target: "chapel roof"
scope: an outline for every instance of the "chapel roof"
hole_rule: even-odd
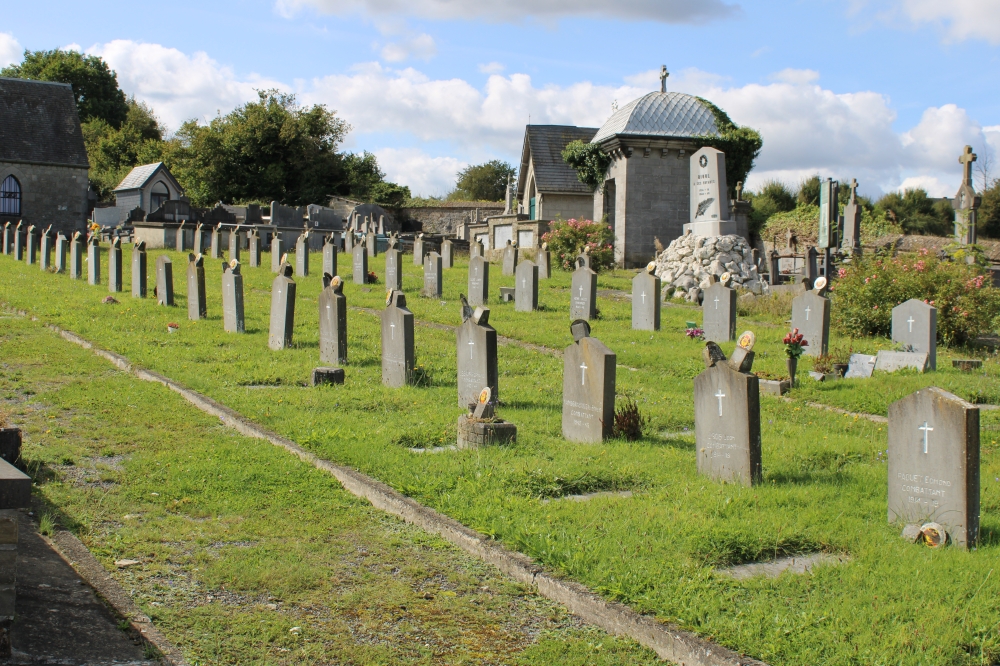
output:
[[[536,189],[540,192],[551,192],[589,195],[593,191],[585,184],[580,182],[577,176],[577,172],[564,161],[561,154],[566,145],[575,140],[590,142],[597,129],[584,127],[553,125],[527,125],[526,129],[521,164],[518,175],[517,194],[519,198],[524,195],[530,157],[533,168]]]
[[[604,124],[592,139],[592,143],[599,143],[619,135],[670,138],[691,138],[703,135],[718,133],[714,114],[711,109],[695,96],[677,92],[651,92],[627,104],[614,113]]]
[[[89,164],[72,87],[68,84],[0,77],[0,161],[38,163],[88,168]]]

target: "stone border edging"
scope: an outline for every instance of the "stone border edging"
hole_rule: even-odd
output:
[[[355,470],[337,465],[319,457],[290,440],[259,426],[235,411],[158,373],[135,366],[125,357],[99,348],[80,336],[51,324],[44,324],[64,339],[89,350],[142,380],[161,384],[177,393],[204,412],[218,418],[226,425],[251,438],[262,439],[285,449],[307,463],[334,476],[349,492],[368,501],[376,508],[383,510],[438,536],[495,567],[518,582],[535,587],[542,596],[561,604],[578,617],[612,634],[628,636],[656,652],[659,657],[682,666],[768,666],[764,662],[741,655],[677,627],[640,614],[623,604],[605,600],[580,583],[559,578],[546,572],[527,555],[511,550],[462,524],[399,493],[387,485]],[[147,636],[153,625],[148,625],[143,636]],[[103,568],[95,559],[94,563],[103,573]]]

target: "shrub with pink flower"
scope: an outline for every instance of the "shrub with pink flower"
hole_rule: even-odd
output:
[[[565,221],[557,220],[550,223],[550,231],[542,236],[542,241],[547,242],[555,263],[565,270],[575,270],[575,258],[587,248],[591,259],[591,268],[596,271],[614,267],[613,234],[610,226],[603,222],[571,219]]]

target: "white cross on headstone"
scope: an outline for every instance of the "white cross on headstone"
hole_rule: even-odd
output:
[[[809,321],[809,316],[811,311],[811,307],[809,306],[807,306],[806,310],[805,308],[806,317],[806,321]]]
[[[925,454],[928,453],[928,432],[934,430],[934,428],[929,426],[926,420],[923,425],[918,428],[919,430],[923,431],[923,451]]]
[[[914,319],[911,315],[907,321],[909,326],[909,332],[912,333],[912,326],[915,320]]]
[[[720,299],[717,295],[714,300],[715,304],[715,309],[718,309],[718,304]]]
[[[641,295],[642,301],[644,305],[645,299],[645,292],[643,291]]]
[[[715,395],[718,399],[719,407],[719,414],[720,418],[723,414],[722,407],[722,398],[727,396],[722,392],[720,387]]]
[[[522,278],[522,289],[525,289],[526,287],[526,278]]]
[[[585,365],[585,362],[582,362],[580,367],[581,369],[581,385],[585,385],[585,372],[588,368],[589,367]]]
[[[390,324],[391,332],[391,339],[395,340],[394,339],[394,332],[395,324],[393,323]]]
[[[473,359],[473,347],[476,343],[472,340],[471,340],[467,343],[470,347],[470,360]]]
[[[581,285],[579,289],[579,297],[582,298],[583,285]]]

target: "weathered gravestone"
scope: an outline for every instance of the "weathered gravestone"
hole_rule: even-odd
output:
[[[436,252],[431,252],[426,255],[424,265],[424,282],[423,295],[432,298],[440,298],[442,294],[442,260],[440,255]]]
[[[352,253],[352,276],[354,284],[366,284],[369,270],[368,267],[368,257],[366,249],[364,245],[359,244],[354,246]]]
[[[241,257],[241,235],[237,227],[229,231],[228,250],[229,259],[234,259],[239,261]]]
[[[27,230],[26,234],[25,249],[26,252],[25,261],[27,265],[34,265],[37,261],[37,233],[34,225],[30,225]]]
[[[138,298],[146,298],[147,294],[147,264],[146,241],[141,241],[133,246],[131,261],[131,278],[132,296]]]
[[[890,523],[919,524],[933,521],[944,527],[954,545],[964,548],[975,547],[978,541],[980,509],[980,435],[979,408],[937,387],[930,387],[916,392],[890,405],[888,412],[888,519]]]
[[[528,260],[524,260],[517,266],[515,278],[515,311],[529,312],[538,309],[538,266]]]
[[[331,233],[323,238],[322,255],[322,273],[325,275],[337,276],[338,260],[338,245],[335,233]]]
[[[69,242],[66,236],[62,233],[58,233],[56,237],[55,246],[55,271],[58,273],[65,273],[67,270],[67,260],[68,246]]]
[[[470,241],[470,258],[475,257],[484,257],[484,247],[482,242],[475,239]]]
[[[345,231],[344,236],[344,251],[349,254],[353,254],[354,242],[355,238],[353,229]]]
[[[481,256],[477,256],[470,257],[469,266],[468,281],[469,303],[474,307],[485,305],[488,301],[489,285],[489,272],[490,264]]]
[[[538,266],[539,270],[539,279],[549,279],[551,276],[551,253],[548,249],[548,243],[542,243],[541,247],[536,254],[535,262]]]
[[[24,247],[25,243],[23,222],[19,221],[14,229],[13,240],[13,252],[15,261],[24,261]]]
[[[905,351],[909,351],[928,354],[928,368],[936,370],[936,342],[937,308],[917,299],[911,299],[893,308],[891,321],[892,341],[903,345]]]
[[[655,262],[651,262],[632,280],[632,329],[637,330],[659,331],[660,327],[661,304],[660,299],[661,279],[654,274],[656,266]]]
[[[851,355],[849,359],[848,369],[844,376],[845,379],[850,378],[870,378],[873,373],[877,357],[875,356],[857,353]]]
[[[101,254],[99,240],[95,234],[91,234],[88,240],[88,255],[87,259],[88,265],[88,284],[95,285],[99,285],[101,278],[101,263],[100,258]]]
[[[210,235],[210,259],[221,259],[221,223],[212,228]]]
[[[113,240],[109,249],[108,260],[109,291],[114,293],[123,291],[123,260],[121,244],[121,238],[116,236]]]
[[[250,267],[260,267],[261,245],[261,240],[256,228],[253,228],[248,235],[248,245],[249,263]]]
[[[291,345],[293,336],[296,284],[292,278],[293,272],[292,266],[285,261],[286,257],[282,257],[278,272],[272,283],[272,293],[269,330],[269,347],[273,350],[281,350]]]
[[[335,366],[339,366],[347,362],[347,311],[346,298],[343,294],[343,280],[338,276],[323,274],[323,280],[324,288],[321,292],[319,298],[319,339],[320,361]]]
[[[365,237],[365,242],[366,250],[370,258],[377,256],[377,240],[375,232],[369,232]]]
[[[309,232],[305,231],[297,238],[295,250],[296,260],[296,277],[307,277],[309,274],[309,261],[310,257],[309,238]]]
[[[414,253],[413,260],[414,265],[422,266],[424,262],[425,252],[424,242],[422,233],[420,234],[414,239],[413,250]]]
[[[571,287],[570,318],[575,320],[579,319],[590,320],[596,318],[597,312],[596,306],[597,290],[597,273],[583,264],[578,257],[578,268],[572,273]]]
[[[703,321],[704,339],[708,341],[727,342],[735,339],[736,321],[736,293],[723,282],[714,282],[704,291],[703,310]],[[714,280],[714,276],[710,276],[710,280]],[[722,277],[728,277],[727,273]]]
[[[962,183],[955,197],[951,202],[955,212],[954,223],[954,229],[955,241],[964,245],[977,243],[977,222],[982,199],[975,191],[973,183],[973,164],[977,159],[977,155],[971,151],[973,147],[966,145],[958,161],[963,165],[963,178]]]
[[[690,221],[683,226],[683,231],[702,236],[718,236],[736,232],[730,223],[730,209],[726,173],[725,156],[723,152],[712,147],[706,146],[692,154],[689,162],[690,184],[690,197],[689,201]]]
[[[502,259],[502,275],[507,276],[511,276],[515,274],[516,267],[518,264],[519,254],[517,246],[509,239],[503,250]]]
[[[792,304],[792,327],[798,329],[808,343],[804,350],[805,355],[818,356],[824,356],[828,353],[830,326],[830,300],[823,295],[826,285],[826,277],[818,277],[814,284],[816,288],[805,292],[793,299]]]
[[[387,290],[402,290],[402,284],[401,253],[392,243],[385,254],[385,284]]]
[[[9,220],[3,224],[2,231],[2,254],[6,255],[10,254],[12,245],[12,226]]]
[[[226,332],[245,333],[244,303],[243,296],[243,278],[241,274],[239,261],[234,259],[223,263],[222,286],[222,296],[224,329]]]
[[[204,241],[203,224],[199,222],[195,227],[193,238],[193,242],[192,249],[197,253],[202,253],[204,250]]]
[[[196,255],[192,253],[189,257],[189,262],[187,268],[187,299],[189,320],[196,321],[207,317],[206,289],[204,263],[204,257],[200,254]]]
[[[185,249],[185,231],[184,229],[185,223],[182,221],[176,230],[175,235],[175,248],[177,252],[183,252]]]
[[[280,235],[276,233],[272,236],[271,245],[271,271],[274,273],[278,273],[281,265],[283,254],[283,243]]]
[[[739,346],[729,363],[716,343],[707,341],[703,355],[707,368],[694,379],[695,429],[698,473],[725,482],[731,481],[750,486],[760,482],[762,478],[759,393],[759,379],[752,373],[753,351],[752,335],[747,346]]]
[[[590,324],[581,318],[572,323],[571,330],[575,342],[564,350],[562,434],[565,440],[597,444],[613,434],[616,387],[616,354],[595,338],[590,338]]]
[[[927,352],[907,352],[887,350],[880,350],[877,355],[874,370],[885,372],[894,372],[903,369],[914,369],[922,373],[928,369],[929,363],[929,356]]]
[[[457,349],[458,405],[463,408],[476,401],[483,387],[489,387],[494,401],[498,399],[497,331],[488,324],[490,309],[478,307],[474,310],[465,298],[460,295],[462,303],[462,312],[463,324],[456,329]]]
[[[406,307],[405,295],[399,291],[394,290],[387,293],[387,306],[381,314],[382,370],[382,381],[384,385],[394,388],[402,387],[412,380],[415,359],[414,346],[414,321],[413,314]]]
[[[442,265],[444,269],[450,269],[454,266],[453,255],[453,245],[451,241],[446,239],[441,244],[441,249]]]
[[[40,238],[40,246],[39,263],[41,271],[48,271],[52,265],[53,236],[51,225],[43,231]]]
[[[855,254],[861,251],[861,229],[862,207],[857,201],[857,190],[858,184],[856,179],[852,179],[850,190],[850,198],[848,202],[844,207],[843,218],[843,236],[841,244],[841,248],[848,254]]]
[[[78,279],[82,278],[83,272],[83,258],[85,241],[82,233],[78,231],[73,234],[70,244],[70,259],[69,274],[72,279]]]
[[[164,255],[159,255],[156,260],[156,295],[158,304],[168,306],[174,306],[172,263],[168,256]]]

